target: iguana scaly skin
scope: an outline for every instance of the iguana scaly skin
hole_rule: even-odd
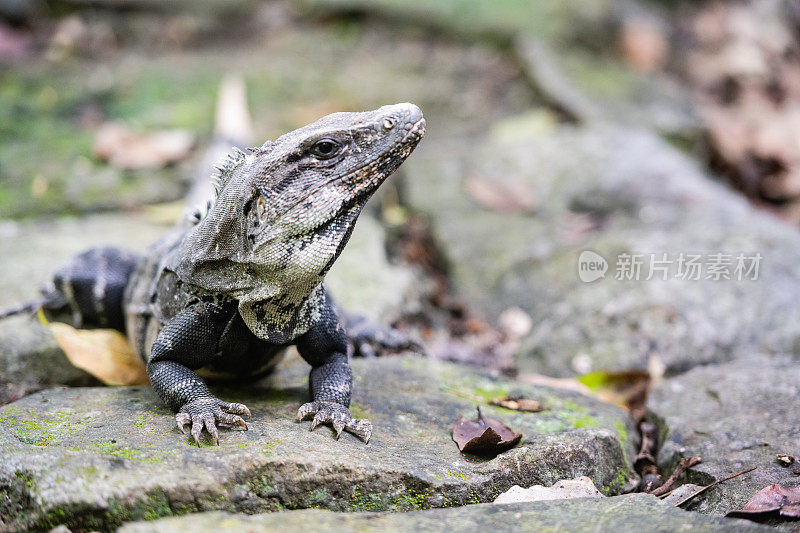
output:
[[[144,360],[153,389],[176,414],[177,425],[198,442],[204,427],[219,445],[218,424],[247,427],[243,418],[251,415],[245,404],[224,402],[214,396],[197,372],[201,370],[215,376],[244,377],[262,374],[275,365],[286,347],[293,344],[312,368],[310,375],[311,401],[299,407],[298,419],[313,415],[312,428],[321,423],[331,423],[338,436],[344,428],[368,441],[373,427],[368,420],[353,418],[348,409],[351,397],[352,374],[348,361],[347,336],[339,313],[323,285],[323,278],[349,239],[359,213],[380,184],[409,156],[424,134],[425,121],[419,108],[406,102],[363,113],[335,113],[246,152],[235,150],[215,175],[216,194],[206,207],[151,247],[142,257],[113,248],[97,248],[74,257],[57,272],[52,288],[39,303],[50,309],[67,307],[82,325],[112,327],[125,331]]]

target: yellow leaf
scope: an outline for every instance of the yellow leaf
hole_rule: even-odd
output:
[[[76,329],[64,323],[52,322],[46,324],[71,363],[75,366],[91,374],[107,385],[139,385],[149,383],[144,364],[139,356],[134,352],[125,336],[116,330],[108,329]]]

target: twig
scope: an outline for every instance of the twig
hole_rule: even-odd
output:
[[[660,486],[649,492],[655,496],[660,496],[668,492],[670,488],[681,474],[682,474],[688,469],[702,462],[700,457],[690,457],[688,458],[682,458],[679,465],[674,470],[667,480]]]
[[[682,505],[708,489],[713,487],[721,483],[742,475],[750,472],[756,469],[758,467],[752,467],[752,468],[745,470],[720,480],[714,482],[708,485],[701,488],[694,493],[675,504],[676,508]]]
[[[662,480],[658,473],[655,457],[657,449],[657,430],[655,425],[646,421],[642,421],[638,426],[642,438],[639,452],[634,458],[634,468],[641,477],[639,488],[640,492],[649,492],[657,488],[662,485]]]

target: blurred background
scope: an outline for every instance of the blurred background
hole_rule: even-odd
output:
[[[435,356],[502,369],[569,375],[601,369],[643,368],[655,359],[669,372],[735,357],[734,352],[767,342],[777,352],[794,346],[800,334],[794,322],[795,227],[800,220],[800,8],[795,1],[517,0],[278,0],[274,1],[0,0],[0,268],[3,272],[1,304],[33,296],[57,262],[100,241],[142,250],[179,217],[191,177],[210,173],[204,154],[215,138],[215,112],[222,79],[233,80],[229,94],[246,95],[246,106],[220,107],[223,119],[248,107],[250,114],[221,133],[256,145],[334,111],[370,109],[406,100],[419,104],[428,119],[428,132],[418,151],[380,191],[330,282],[344,305],[417,332]],[[580,283],[576,275],[578,252],[593,249],[608,259],[626,252],[755,252],[764,253],[766,282],[754,284]]]
[[[800,51],[797,38],[800,8],[796,2],[773,0],[729,2],[570,0],[445,0],[434,2],[411,0],[180,1],[120,0],[1,0],[0,15],[0,218],[15,218],[125,208],[177,199],[182,196],[190,163],[211,136],[216,90],[224,73],[241,73],[247,85],[256,141],[261,142],[334,111],[366,109],[402,100],[418,103],[429,118],[429,139],[456,135],[471,143],[501,119],[529,111],[527,126],[605,118],[631,126],[651,128],[760,205],[795,223],[800,221],[797,200],[800,195]],[[164,129],[174,130],[158,141],[151,136]]]

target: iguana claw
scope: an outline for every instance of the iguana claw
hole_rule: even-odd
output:
[[[336,432],[337,440],[344,429],[361,438],[368,444],[372,431],[372,425],[370,421],[366,419],[354,419],[350,413],[348,408],[340,404],[334,402],[320,401],[315,401],[304,404],[299,408],[297,418],[301,421],[310,415],[314,415],[310,430],[316,428],[319,424],[330,423]]]
[[[245,405],[237,403],[227,403],[214,398],[204,398],[185,404],[176,415],[176,423],[181,431],[186,435],[188,428],[195,443],[200,447],[200,437],[204,427],[219,446],[219,434],[216,423],[228,426],[239,426],[247,430],[248,426],[240,415],[251,417],[250,411]]]

